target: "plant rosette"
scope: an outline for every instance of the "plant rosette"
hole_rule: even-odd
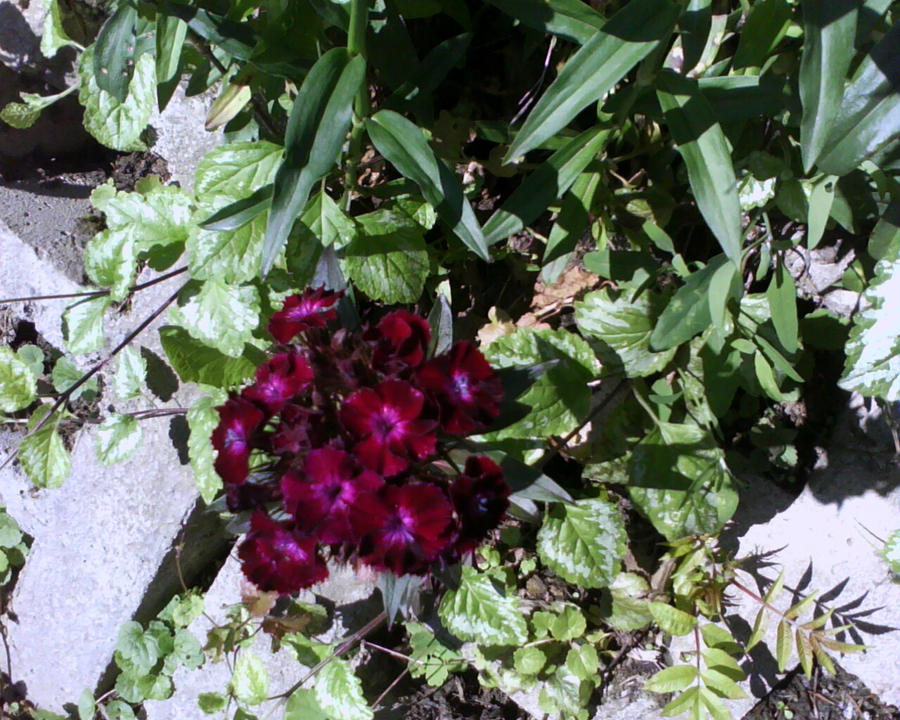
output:
[[[336,326],[338,293],[317,289],[287,298],[282,309],[273,315],[267,328],[277,342],[266,361],[257,368],[254,381],[218,408],[219,422],[212,434],[216,470],[224,482],[228,510],[250,514],[250,528],[238,550],[245,576],[262,590],[290,594],[327,578],[326,556],[343,562],[354,561],[398,575],[425,574],[434,564],[448,566],[475,549],[500,522],[509,506],[510,488],[500,467],[487,456],[460,454],[459,439],[485,429],[499,414],[504,392],[501,379],[477,348],[467,341],[456,342],[447,351],[428,358],[431,329],[426,319],[405,310],[396,310],[353,330]]]

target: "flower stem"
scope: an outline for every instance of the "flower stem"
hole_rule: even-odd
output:
[[[364,80],[354,100],[353,113],[353,123],[350,133],[348,156],[346,166],[342,204],[345,211],[349,210],[353,191],[357,183],[358,166],[362,155],[362,143],[364,128],[364,121],[370,111],[368,83]],[[347,49],[351,56],[366,54],[365,44],[368,16],[371,0],[351,0]]]

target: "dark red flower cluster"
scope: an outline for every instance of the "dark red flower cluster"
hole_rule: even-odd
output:
[[[328,573],[324,556],[356,561],[400,575],[425,573],[433,563],[453,563],[476,548],[499,522],[508,508],[510,489],[499,466],[486,456],[469,456],[460,471],[447,455],[453,439],[483,430],[498,416],[503,392],[500,379],[476,347],[460,340],[445,353],[428,359],[431,331],[427,320],[401,309],[357,330],[332,329],[339,294],[319,289],[290,297],[270,321],[268,330],[279,343],[268,361],[257,369],[254,382],[219,408],[220,422],[212,435],[216,469],[225,483],[227,505],[232,512],[251,511],[250,529],[238,551],[246,576],[263,590],[290,593],[324,580]]]

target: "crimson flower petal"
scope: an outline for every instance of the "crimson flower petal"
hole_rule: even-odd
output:
[[[453,526],[452,508],[444,492],[437,486],[427,483],[416,482],[401,486],[384,485],[379,493],[361,495],[351,509],[351,520],[362,538],[359,553],[362,561],[380,570],[390,570],[398,575],[425,572],[430,564],[447,548]]]
[[[279,353],[258,368],[255,375],[255,382],[242,391],[242,397],[257,402],[266,407],[270,414],[276,414],[295,396],[310,385],[313,379],[312,369],[304,357],[296,353]]]
[[[391,477],[406,469],[412,460],[421,460],[433,453],[437,440],[433,432],[435,423],[419,418],[425,402],[424,395],[407,382],[396,380],[389,380],[379,384],[375,389],[361,388],[347,397],[340,411],[340,419],[346,429],[358,440],[353,449],[360,462],[366,467],[386,477]]]
[[[372,362],[375,367],[385,373],[392,374],[419,367],[424,361],[431,335],[431,331],[427,320],[406,310],[401,309],[385,315],[379,322],[376,329],[368,334],[376,342]]]
[[[317,552],[317,543],[314,537],[300,537],[285,526],[275,521],[258,509],[251,517],[251,529],[240,546],[238,553],[245,576],[263,591],[273,591],[283,594],[289,594],[311,586],[324,580],[328,575],[327,567]]]
[[[336,311],[333,306],[340,297],[341,293],[330,292],[321,287],[315,290],[309,289],[301,295],[293,295],[286,298],[282,309],[273,314],[268,325],[269,332],[281,343],[288,343],[298,334],[308,329],[325,327],[326,323],[336,317]]]
[[[446,353],[431,359],[416,374],[418,384],[440,408],[441,427],[447,432],[456,435],[465,435],[484,428],[499,415],[503,391],[501,380],[479,350],[468,341],[458,341]]]
[[[212,445],[218,451],[213,467],[226,483],[239,484],[244,483],[249,471],[249,458],[253,448],[253,435],[265,419],[264,413],[253,404],[243,399],[234,397],[217,409],[221,420],[211,436]]]
[[[473,550],[484,540],[489,532],[498,526],[509,505],[510,487],[504,478],[502,469],[489,458],[482,456],[470,456],[466,462],[464,471],[451,486],[449,492],[459,520],[460,528],[454,549],[460,554]]]

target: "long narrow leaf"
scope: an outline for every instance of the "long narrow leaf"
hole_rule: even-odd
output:
[[[381,155],[397,168],[402,175],[417,184],[426,200],[434,206],[439,216],[462,242],[484,260],[489,261],[490,257],[483,233],[472,208],[464,194],[459,180],[440,160],[428,144],[419,128],[397,113],[389,110],[381,110],[366,121],[366,128],[373,143]]]
[[[695,82],[670,72],[664,72],[658,77],[657,94],[671,132],[687,167],[689,180],[698,208],[727,256],[733,262],[739,266],[743,241],[741,225],[741,213],[735,176],[728,143],[711,107],[699,90]]]
[[[584,108],[600,99],[661,41],[668,37],[680,13],[680,7],[668,0],[633,0],[617,13],[570,58],[556,79],[539,100],[516,136],[505,158],[505,163],[535,148],[567,125]]]
[[[844,175],[855,169],[859,163],[882,148],[887,142],[900,136],[900,65],[896,62],[900,54],[900,20],[893,26],[863,61],[846,91],[840,106],[840,111],[825,145],[829,149],[822,154],[817,163],[820,170],[833,175]]]
[[[854,54],[854,42],[857,20],[857,3],[853,0],[804,0],[802,4],[804,29],[804,44],[800,67],[799,88],[803,112],[800,125],[801,155],[805,172],[809,172],[823,150],[833,123],[840,110],[845,78]]]
[[[579,44],[586,43],[603,25],[606,19],[581,0],[487,0],[493,5],[531,28],[563,37]]]
[[[483,227],[486,243],[491,245],[517,232],[541,214],[549,204],[564,194],[591,160],[595,157],[610,134],[610,129],[602,127],[595,127],[580,134],[571,140],[529,175],[500,208],[496,210]]]
[[[351,57],[345,48],[334,48],[323,55],[309,71],[296,98],[289,118],[285,139],[285,156],[276,174],[271,209],[266,230],[261,271],[264,276],[270,268],[289,234],[295,220],[303,210],[313,185],[331,170],[336,163],[350,126],[352,102],[365,76],[365,62],[361,56]]]
[[[712,27],[712,15],[711,0],[689,0],[687,10],[679,22],[682,31],[681,38],[683,53],[682,72],[687,72],[694,68],[700,60]]]
[[[135,35],[135,26],[138,16],[137,8],[123,3],[104,24],[97,38],[94,54],[94,74],[99,88],[109,93],[121,103],[127,98],[129,84],[133,71],[136,40]]]

